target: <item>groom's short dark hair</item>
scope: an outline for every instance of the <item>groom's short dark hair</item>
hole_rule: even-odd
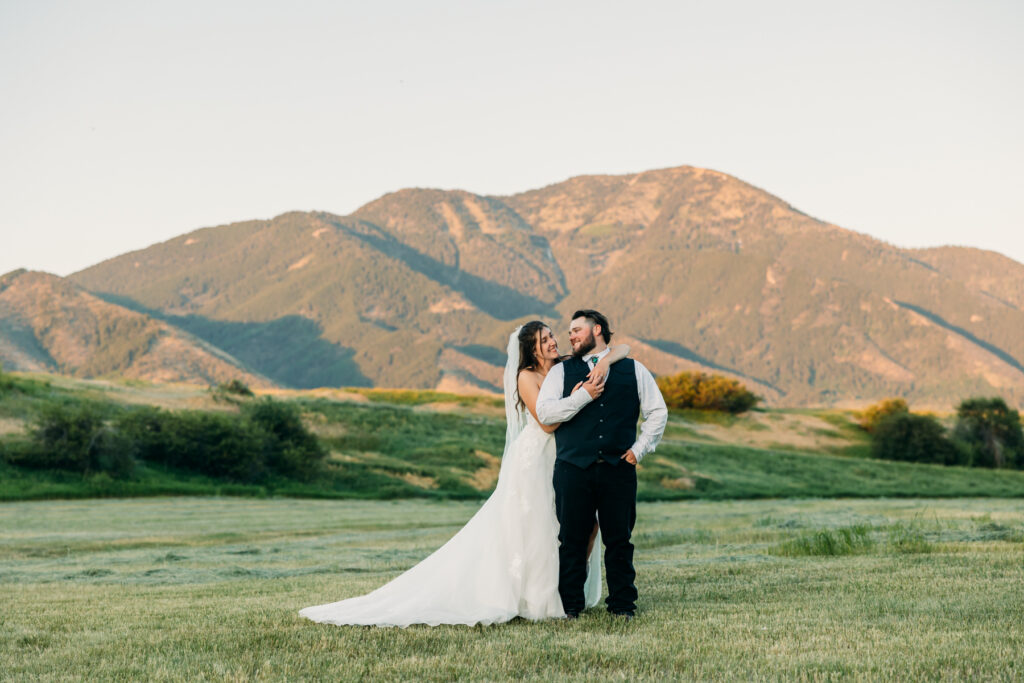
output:
[[[605,344],[608,344],[612,335],[608,321],[606,317],[598,311],[591,309],[585,309],[581,310],[577,310],[570,319],[574,320],[581,317],[588,319],[592,325],[600,325],[602,329],[601,334]]]

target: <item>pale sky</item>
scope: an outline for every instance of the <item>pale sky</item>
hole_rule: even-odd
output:
[[[998,1],[622,2],[388,1],[112,1],[0,0],[0,274],[21,266],[65,275],[107,258],[207,226],[309,209],[344,214],[385,193],[414,185],[506,195],[584,174],[623,173],[688,164],[723,171],[769,191],[810,215],[902,246],[969,245],[999,251],[1024,263],[1024,1]]]

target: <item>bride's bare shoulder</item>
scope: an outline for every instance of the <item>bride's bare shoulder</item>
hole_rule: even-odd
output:
[[[518,379],[521,382],[527,381],[532,383],[539,387],[543,381],[543,375],[535,370],[529,369],[524,369],[520,371]]]

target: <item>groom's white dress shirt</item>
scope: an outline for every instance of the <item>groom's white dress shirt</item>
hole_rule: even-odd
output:
[[[639,436],[631,448],[638,462],[647,454],[654,451],[664,432],[668,416],[666,404],[653,376],[647,368],[634,359],[636,381],[641,412],[643,419]],[[540,422],[547,425],[568,421],[593,400],[587,391],[581,387],[569,396],[563,398],[564,368],[561,362],[550,369],[540,389],[536,405],[536,411]],[[608,348],[597,354],[588,354],[582,358],[589,366],[591,357],[595,357],[599,360],[609,353]]]

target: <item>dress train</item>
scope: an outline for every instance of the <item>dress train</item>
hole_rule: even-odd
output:
[[[565,617],[558,591],[558,531],[552,482],[555,448],[553,435],[545,433],[531,416],[503,458],[495,491],[459,532],[430,556],[377,590],[365,595],[300,610],[300,615],[317,622],[343,625],[408,626],[412,624],[488,624],[504,622],[519,616],[532,620]],[[589,561],[585,592],[587,607],[597,605],[601,592],[601,541],[599,533]]]

